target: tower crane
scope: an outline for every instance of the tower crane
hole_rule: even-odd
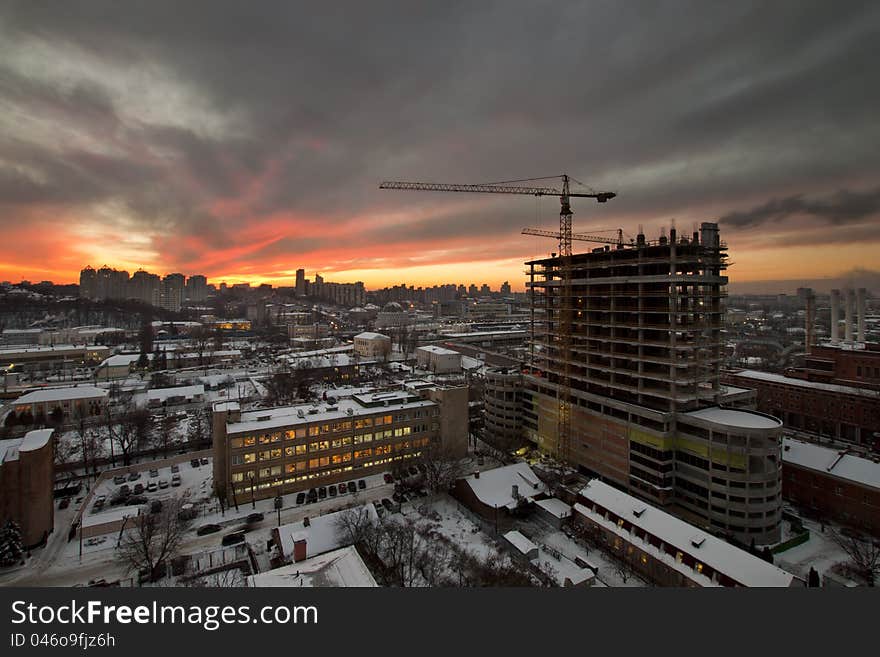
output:
[[[455,184],[416,182],[386,181],[380,184],[380,189],[427,191],[520,194],[537,196],[558,196],[561,202],[559,233],[534,229],[523,229],[523,234],[558,238],[560,261],[560,286],[557,295],[557,323],[560,347],[556,355],[563,368],[557,373],[557,430],[555,455],[563,463],[567,463],[569,459],[571,436],[571,366],[572,294],[571,273],[572,239],[612,243],[622,245],[623,241],[622,231],[618,229],[618,238],[615,242],[607,238],[596,238],[592,236],[572,234],[572,214],[570,198],[593,198],[601,204],[616,197],[615,192],[594,192],[588,193],[570,192],[571,177],[566,174],[557,176],[504,181],[482,184]],[[556,187],[538,187],[519,184],[551,179],[561,179],[561,189]]]

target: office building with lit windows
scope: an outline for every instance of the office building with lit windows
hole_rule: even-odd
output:
[[[392,469],[397,463],[421,457],[430,446],[438,445],[447,453],[463,457],[467,451],[467,387],[431,387],[357,394],[345,399],[245,412],[234,401],[215,404],[213,419],[215,488],[218,495],[231,503],[295,492]]]

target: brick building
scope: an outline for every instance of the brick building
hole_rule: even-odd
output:
[[[789,501],[816,514],[866,531],[880,537],[880,458],[868,459],[840,450],[786,438],[783,443],[783,496]]]
[[[23,546],[30,547],[41,544],[53,530],[54,511],[53,498],[54,472],[53,429],[41,429],[28,432],[24,437],[0,441],[0,521],[13,520],[21,526]]]

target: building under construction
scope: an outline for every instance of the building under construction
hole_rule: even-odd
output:
[[[714,531],[761,544],[779,541],[781,506],[781,422],[774,417],[749,410],[755,403],[754,391],[720,384],[726,289],[726,245],[720,240],[717,223],[705,223],[691,235],[679,236],[673,227],[669,235],[649,242],[642,233],[629,243],[606,245],[586,253],[540,259],[526,263],[532,318],[530,362],[523,380],[522,413],[523,437],[589,476],[599,476]]]

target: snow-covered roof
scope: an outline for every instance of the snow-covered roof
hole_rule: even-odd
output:
[[[580,491],[580,495],[661,540],[664,544],[691,555],[700,562],[729,577],[743,586],[756,587],[790,586],[794,576],[759,557],[737,547],[645,502],[594,478]],[[706,585],[711,585],[711,580],[681,563],[689,577]],[[607,528],[617,531],[627,540],[635,540],[635,535],[617,526],[617,523],[606,519]],[[597,514],[591,509],[577,502],[574,507],[575,511],[592,518]]]
[[[58,388],[46,388],[33,391],[21,396],[12,403],[16,404],[28,404],[82,399],[101,398],[108,397],[109,391],[92,386],[85,385],[83,386],[78,386]]]
[[[546,487],[531,469],[527,463],[515,463],[509,465],[481,472],[478,478],[475,474],[468,477],[463,480],[471,489],[480,502],[490,507],[516,508],[518,500],[513,497],[513,486],[516,485],[520,496],[529,499],[545,491]]]
[[[27,432],[23,438],[19,448],[19,452],[26,452],[38,450],[46,445],[51,438],[54,429],[39,429]]]
[[[131,517],[135,517],[139,514],[140,505],[133,505],[131,506],[124,506],[112,508],[96,513],[88,513],[83,515],[81,526],[84,528],[108,523],[121,522],[126,518]]]
[[[729,409],[717,407],[710,407],[703,409],[688,412],[682,415],[688,417],[703,420],[714,424],[746,429],[763,429],[767,430],[779,428],[783,423],[779,420],[767,415],[751,411],[736,409]]]
[[[373,340],[379,339],[384,340],[390,340],[390,337],[379,333],[373,332],[363,332],[353,337],[356,339]]]
[[[163,401],[175,397],[182,397],[189,398],[204,395],[204,384],[196,385],[154,389],[147,391],[147,397],[149,401]]]
[[[557,518],[562,519],[567,518],[571,516],[571,505],[570,505],[559,499],[554,497],[545,499],[538,500],[534,503],[545,511],[549,513]]]
[[[538,546],[517,530],[513,530],[504,534],[503,537],[515,548],[524,555],[526,555],[533,550],[537,550]]]
[[[543,548],[539,548],[538,557],[530,561],[539,570],[552,577],[558,586],[577,586],[595,578],[595,573],[589,568],[581,567],[566,557],[556,552],[552,552]]]
[[[43,346],[32,346],[16,348],[9,348],[0,350],[0,360],[8,356],[13,356],[29,354],[53,354],[63,355],[69,353],[96,352],[109,352],[109,347],[101,345],[76,345],[67,344],[63,345]]]
[[[788,438],[783,438],[783,462],[813,470],[856,483],[880,489],[880,463],[876,463],[869,459],[818,445]]]
[[[306,554],[308,558],[335,550],[346,545],[348,540],[344,532],[339,530],[339,524],[342,514],[352,512],[350,509],[343,510],[309,519],[309,526],[305,525],[303,520],[281,526],[277,529],[280,541],[280,549],[285,557],[293,557],[294,541],[306,539]],[[363,506],[372,522],[378,522],[378,516],[372,503]],[[359,512],[361,508],[354,508],[354,512]]]
[[[375,580],[354,546],[347,546],[306,560],[250,576],[247,581],[250,587],[374,587],[378,586]]]
[[[101,363],[99,367],[118,367],[129,366],[140,359],[140,354],[117,354],[107,358]],[[154,354],[150,353],[146,354],[147,360],[152,360]]]
[[[320,405],[307,404],[269,409],[263,409],[242,413],[240,421],[227,424],[227,433],[230,435],[297,425],[336,420],[401,410],[436,406],[435,402],[427,400],[408,401],[399,399],[389,401],[389,405],[366,406],[358,401],[362,396],[357,394],[350,399],[340,399],[334,405],[323,401]],[[348,413],[349,408],[352,412]]]
[[[732,373],[734,376],[780,384],[851,395],[873,398],[875,399],[880,398],[880,391],[837,384],[831,384],[807,380],[770,373],[753,370],[743,370]]]
[[[424,346],[418,347],[417,351],[432,353],[438,355],[456,356],[460,356],[459,352],[448,349],[434,345],[428,345]]]

